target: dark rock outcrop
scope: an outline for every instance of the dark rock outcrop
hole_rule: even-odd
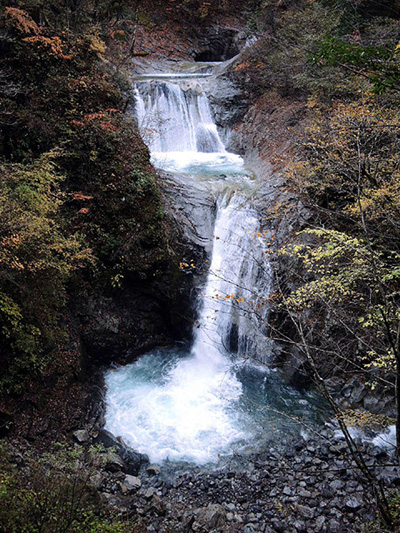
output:
[[[140,470],[140,466],[149,462],[148,457],[135,451],[124,443],[121,439],[116,438],[109,432],[103,429],[102,429],[96,439],[96,443],[101,444],[107,449],[112,447],[114,456],[114,461],[110,460],[109,465],[110,463],[112,469],[122,470],[127,474],[136,476]]]

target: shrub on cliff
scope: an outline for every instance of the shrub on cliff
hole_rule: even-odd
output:
[[[125,92],[129,83],[113,64],[106,42],[112,43],[108,20],[94,24],[88,15],[70,29],[66,21],[71,14],[68,7],[58,3],[63,15],[58,19],[38,2],[14,2],[0,13],[0,64],[0,140],[2,212],[1,237],[7,245],[4,253],[17,253],[21,264],[2,261],[0,278],[1,310],[1,357],[6,369],[3,377],[8,387],[32,369],[41,370],[54,355],[57,343],[64,342],[59,318],[76,299],[76,289],[84,289],[85,295],[117,289],[128,279],[153,278],[168,262],[168,249],[162,210],[155,173],[149,162],[149,154],[132,120],[123,114],[131,95]],[[83,261],[82,252],[90,249],[90,260]],[[91,9],[85,2],[79,9]],[[111,6],[107,16],[115,17]],[[18,234],[18,242],[11,241]]]
[[[68,230],[59,214],[65,198],[60,189],[61,177],[55,172],[54,153],[44,155],[31,165],[3,164],[0,168],[0,331],[2,339],[0,350],[0,362],[3,370],[0,387],[14,385],[30,372],[38,369],[45,363],[45,354],[62,334],[61,313],[66,297],[66,285],[72,274],[92,261],[90,250],[86,247],[81,236]]]
[[[38,456],[28,451],[23,456],[5,445],[0,445],[0,531],[6,533],[44,533],[65,532],[86,533],[129,533],[143,531],[140,527],[131,521],[123,520],[115,513],[107,512],[101,504],[100,497],[91,484],[91,478],[95,473],[101,455],[94,449],[84,454],[82,450],[68,450],[61,447],[56,453]]]

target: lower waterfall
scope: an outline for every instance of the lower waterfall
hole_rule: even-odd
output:
[[[182,459],[202,463],[218,459],[218,455],[227,451],[233,443],[248,439],[251,420],[240,406],[243,388],[236,371],[236,361],[230,357],[227,346],[232,324],[236,323],[239,339],[243,333],[241,326],[246,326],[247,319],[240,310],[241,300],[252,298],[251,289],[241,288],[242,283],[251,288],[251,282],[258,274],[259,265],[256,264],[246,243],[250,242],[247,236],[248,231],[255,232],[258,225],[256,214],[240,196],[222,197],[219,202],[214,232],[214,244],[209,274],[205,288],[196,337],[190,353],[186,355],[169,351],[157,352],[141,358],[136,364],[106,374],[109,393],[108,430],[121,435],[138,450],[146,451],[155,462],[165,459]]]
[[[146,453],[152,462],[171,461],[187,461],[199,464],[215,462],[221,457],[236,452],[254,451],[272,441],[276,443],[301,430],[295,422],[295,416],[305,417],[310,424],[319,417],[313,394],[304,395],[282,383],[274,372],[265,365],[269,358],[270,342],[266,335],[268,308],[265,303],[271,288],[271,273],[257,211],[252,203],[253,181],[240,156],[226,151],[213,121],[210,107],[198,81],[184,84],[146,76],[136,87],[138,121],[145,140],[151,123],[151,138],[147,137],[154,166],[181,175],[189,189],[193,180],[201,180],[217,197],[212,251],[208,276],[202,294],[192,347],[178,346],[154,351],[141,357],[136,363],[106,372],[107,398],[106,429],[121,437],[138,452]]]

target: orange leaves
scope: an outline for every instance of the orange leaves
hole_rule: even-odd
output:
[[[250,67],[250,62],[248,61],[246,61],[240,64],[235,67],[235,71],[238,72],[242,70]]]
[[[112,123],[112,116],[109,115],[115,115],[120,112],[116,109],[111,108],[104,111],[100,111],[95,113],[86,114],[82,120],[71,120],[70,123],[73,126],[77,128],[83,128],[91,124],[99,123],[100,128],[104,131],[113,133],[118,131],[118,126]]]
[[[85,122],[89,123],[90,122],[104,118],[105,115],[103,111],[101,111],[99,112],[87,114],[84,117]]]
[[[72,54],[64,54],[63,47],[63,43],[59,37],[46,37],[42,35],[36,35],[31,37],[27,37],[22,40],[26,42],[35,44],[42,48],[51,55],[55,56],[62,59],[68,60],[72,59]]]
[[[80,127],[81,128],[85,126],[84,122],[76,120],[73,120],[69,123],[72,125],[76,127]]]
[[[30,16],[24,11],[16,8],[7,7],[5,10],[5,14],[6,20],[7,25],[13,27],[22,33],[27,34],[31,34],[38,35],[40,29]]]
[[[104,131],[114,132],[117,131],[118,128],[114,125],[110,123],[102,122],[100,125],[101,129]]]
[[[81,192],[77,192],[73,193],[73,200],[80,201],[87,201],[93,199],[93,196],[87,196],[85,195]]]
[[[5,10],[6,25],[14,28],[21,33],[25,35],[30,35],[23,38],[23,41],[38,46],[51,55],[55,56],[62,59],[71,59],[73,55],[68,55],[64,53],[62,40],[58,36],[52,37],[47,37],[41,34],[42,30],[35,22],[24,10],[8,7]]]
[[[110,117],[108,115],[119,113],[118,109],[114,109],[110,108],[103,111],[99,111],[95,113],[86,114],[84,117],[84,121],[88,123],[93,121],[100,120],[108,119],[109,121]]]

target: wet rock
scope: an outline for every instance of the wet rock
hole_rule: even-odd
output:
[[[78,430],[73,433],[73,435],[76,441],[81,444],[88,442],[90,440],[90,436],[87,430],[83,429],[82,430]]]
[[[302,498],[311,498],[311,492],[308,491],[303,488],[300,488],[297,492],[298,496]]]
[[[382,410],[382,404],[381,400],[377,397],[369,395],[370,396],[366,396],[363,400],[363,407],[368,411],[375,414],[379,414]]]
[[[157,514],[161,516],[166,514],[166,506],[162,499],[156,495],[154,495],[154,497],[152,501],[151,509],[155,511],[156,513]]]
[[[104,480],[104,476],[101,472],[97,472],[91,476],[89,480],[91,485],[97,490],[100,490],[101,486],[102,487]]]
[[[153,487],[149,487],[151,488],[148,488],[145,494],[145,498],[147,499],[151,499],[154,495],[155,493],[155,489]]]
[[[287,532],[287,529],[285,524],[279,520],[277,519],[272,519],[271,522],[274,532],[275,531],[278,533],[283,533]]]
[[[339,480],[335,480],[331,482],[329,486],[333,491],[337,491],[342,489],[345,487],[345,483],[343,481]]]
[[[128,492],[132,492],[136,491],[141,488],[142,483],[139,477],[134,476],[129,474],[125,476],[124,480],[124,484],[128,491]]]
[[[196,521],[208,530],[216,529],[221,528],[225,524],[226,520],[226,514],[224,509],[222,505],[210,503],[207,507],[200,509]]]
[[[160,474],[161,471],[159,466],[155,465],[149,465],[146,469],[147,474],[151,476],[155,476]]]
[[[355,511],[359,510],[362,506],[362,501],[361,501],[354,497],[350,497],[352,498],[348,498],[345,502],[345,506],[346,510],[351,511]]]
[[[124,464],[124,472],[131,475],[137,475],[142,464],[148,463],[148,457],[135,451],[116,438],[109,432],[103,429],[102,429],[97,437],[96,442],[104,445],[105,448],[114,448],[114,455],[118,455]]]
[[[400,469],[397,467],[385,467],[380,471],[378,475],[378,479],[384,482],[384,484],[391,486],[400,486]]]
[[[322,531],[324,525],[326,521],[326,518],[323,516],[318,516],[316,520],[316,531],[318,532]]]
[[[383,449],[376,446],[369,451],[369,454],[377,459],[383,458],[387,457],[388,454],[387,454],[386,450]]]
[[[304,522],[297,520],[293,523],[293,525],[296,531],[303,533],[303,532],[307,531],[307,529]]]
[[[248,37],[247,33],[242,31],[240,33],[238,30],[229,28],[221,28],[219,25],[206,28],[200,36],[198,42],[199,49],[194,57],[195,61],[205,62],[225,61],[232,58],[237,55],[241,48],[245,46],[245,43]]]
[[[307,519],[312,519],[314,516],[314,511],[311,507],[307,506],[299,506],[298,510],[300,515],[304,518]]]
[[[368,391],[367,387],[358,379],[355,379],[351,385],[351,390],[349,398],[349,403],[350,401],[351,406],[357,406],[361,404],[366,395],[367,395]]]
[[[126,469],[126,465],[122,459],[115,453],[110,451],[107,455],[105,467],[107,471],[112,472],[125,471]]]
[[[330,520],[327,531],[330,533],[344,533],[345,530],[343,529],[338,521],[334,519],[333,519],[331,520]]]

